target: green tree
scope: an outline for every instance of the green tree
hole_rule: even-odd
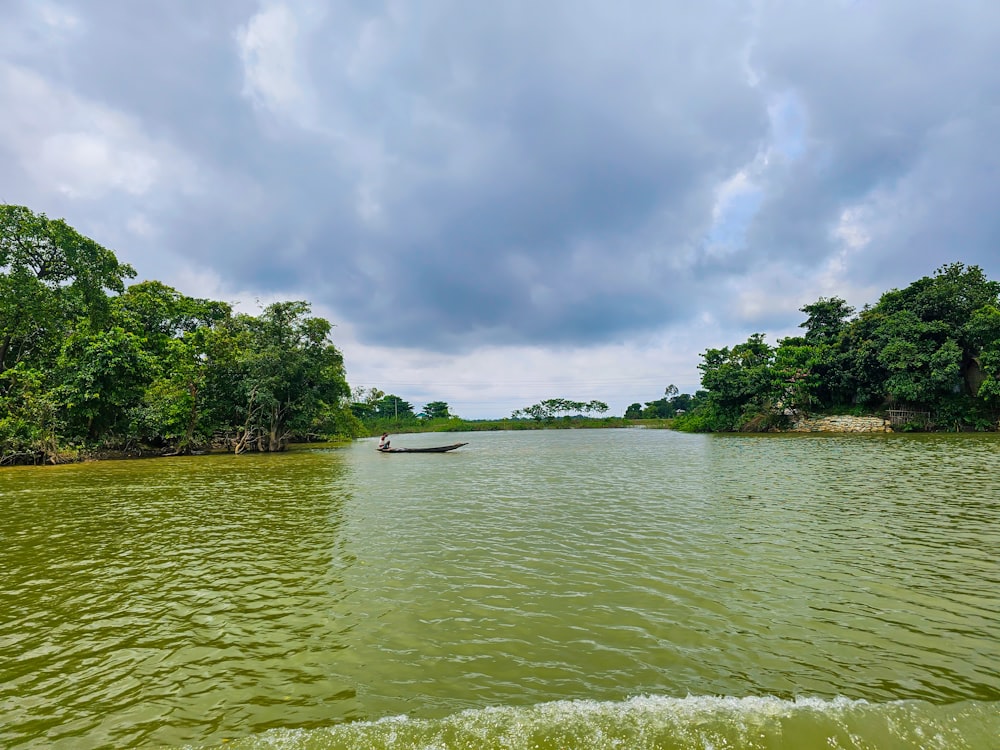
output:
[[[363,422],[373,422],[377,417],[377,410],[378,404],[385,395],[385,393],[379,389],[374,387],[370,388],[359,387],[352,389],[352,401],[350,406],[350,410],[357,419]]]
[[[972,395],[978,397],[991,407],[1000,407],[1000,309],[992,304],[987,304],[977,310],[972,316],[965,328],[966,337],[977,353],[967,367],[965,372],[967,388]]]
[[[118,261],[113,252],[77,232],[62,220],[52,220],[25,207],[0,204],[0,373],[22,361],[51,364],[63,340],[79,318],[85,320],[95,329],[105,324],[109,301],[106,291],[122,292],[125,280],[136,274],[131,267]]]
[[[649,419],[661,419],[673,417],[675,410],[668,398],[664,397],[650,402],[646,402],[641,413],[642,418]]]
[[[394,394],[389,394],[384,396],[377,402],[375,412],[377,418],[384,420],[392,420],[395,422],[404,421],[408,421],[415,418],[412,404],[403,400],[402,398]]]
[[[328,339],[331,328],[329,321],[309,316],[310,306],[304,301],[273,303],[260,316],[236,315],[206,335],[205,349],[209,367],[206,387],[208,407],[213,423],[233,425],[235,429],[234,451],[238,453],[245,450],[280,451],[294,438],[309,437],[319,424],[329,424],[332,417],[344,414],[350,390],[345,378],[342,355]]]
[[[707,393],[704,406],[706,423],[713,430],[734,430],[757,415],[770,413],[780,392],[776,392],[770,369],[774,355],[772,348],[765,342],[763,333],[754,333],[746,342],[734,346],[707,350],[703,355],[704,361],[698,366],[702,371],[702,384]]]
[[[847,328],[847,321],[854,314],[855,309],[848,305],[846,301],[838,297],[825,298],[821,297],[817,302],[804,306],[799,310],[808,316],[806,321],[799,326],[806,329],[805,340],[807,344],[833,344]]]
[[[822,404],[823,381],[819,371],[822,365],[821,357],[826,345],[809,345],[804,338],[791,338],[781,340],[774,353],[774,359],[771,369],[771,377],[774,391],[779,399],[776,405],[783,409],[804,410]]]
[[[104,330],[82,330],[74,332],[65,343],[56,362],[56,392],[64,416],[68,436],[92,442],[107,438],[115,442],[122,442],[129,433],[128,412],[140,404],[152,369],[152,360],[143,348],[141,338],[119,327]]]
[[[28,463],[42,463],[55,461],[60,453],[59,437],[62,429],[58,406],[48,388],[40,371],[31,369],[22,364],[0,373],[0,465],[17,462]]]
[[[602,401],[596,400],[590,400],[584,407],[584,412],[588,414],[595,412],[598,414],[605,414],[609,409],[608,404]]]
[[[885,292],[875,306],[863,311],[846,335],[851,353],[854,379],[858,386],[858,400],[872,404],[884,399],[896,400],[934,410],[963,392],[972,398],[981,390],[976,387],[983,374],[981,354],[989,339],[989,309],[997,307],[1000,296],[1000,283],[989,281],[979,267],[953,263],[939,268],[933,277],[923,277],[904,289]]]
[[[442,401],[434,401],[425,405],[422,415],[427,419],[444,419],[450,417],[449,407],[447,403]]]
[[[590,413],[595,412],[602,414],[608,411],[609,407],[606,403],[598,400],[593,400],[585,402],[562,398],[554,398],[544,400],[536,404],[512,412],[511,419],[530,418],[537,420],[551,420],[561,414],[565,415]]]
[[[143,344],[152,361],[151,376],[141,404],[133,410],[133,433],[149,444],[172,444],[176,453],[188,453],[201,442],[207,441],[216,426],[208,421],[204,394],[208,365],[206,336],[209,331],[230,319],[232,310],[227,303],[189,297],[159,282],[147,281],[131,286],[112,302],[112,316],[120,324],[143,338]]]
[[[858,404],[873,408],[896,402],[934,412],[941,424],[982,426],[996,425],[996,414],[988,410],[1000,408],[1000,284],[987,279],[979,267],[952,263],[900,290],[888,290],[873,307],[866,307],[858,316],[840,297],[823,298],[800,309],[807,315],[805,336],[784,339],[771,351],[757,333],[743,345],[706,351],[701,367],[707,396],[694,414],[682,422],[698,429],[732,429],[765,426],[790,408],[811,410]],[[651,402],[647,407],[667,408],[666,404]]]

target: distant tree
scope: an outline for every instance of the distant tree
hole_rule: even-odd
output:
[[[350,410],[356,418],[364,422],[370,422],[376,419],[378,404],[385,395],[385,393],[377,388],[366,388],[358,386],[354,388],[352,392],[352,400],[350,406]]]
[[[380,419],[404,420],[414,418],[415,416],[412,404],[393,394],[389,394],[384,396],[377,402],[375,410],[376,417]]]
[[[433,419],[446,418],[450,417],[449,408],[447,403],[442,401],[434,401],[425,405],[422,415],[428,419]]]
[[[662,398],[650,402],[646,402],[642,411],[642,417],[648,419],[659,419],[672,417],[674,412],[673,408],[667,398]]]
[[[529,418],[538,420],[555,418],[559,415],[580,414],[595,412],[602,414],[608,411],[609,407],[605,402],[594,400],[583,402],[560,398],[553,398],[544,400],[531,406],[516,410],[511,415],[512,419]]]
[[[639,419],[642,415],[642,405],[637,402],[629,405],[626,410],[624,416],[625,419]]]
[[[607,403],[597,400],[591,400],[585,405],[583,410],[587,413],[595,412],[599,414],[604,414],[610,409]]]

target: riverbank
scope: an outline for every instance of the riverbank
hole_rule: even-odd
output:
[[[890,433],[894,431],[890,420],[875,416],[832,415],[819,417],[801,417],[796,419],[788,429],[782,431],[791,432],[827,432],[850,433]]]
[[[641,426],[669,428],[671,420],[634,420],[617,417],[596,418],[581,416],[564,416],[538,420],[528,419],[466,420],[458,418],[423,420],[393,424],[386,420],[367,426],[370,436],[377,436],[384,432],[395,434],[439,432],[472,432],[538,430],[557,429],[611,429]]]

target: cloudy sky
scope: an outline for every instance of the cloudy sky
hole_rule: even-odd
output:
[[[671,382],[688,393],[698,387],[700,353],[764,331],[770,341],[797,331],[803,305],[834,294],[859,307],[954,260],[977,265],[1000,281],[1000,4],[993,0],[635,0],[631,2],[393,0],[0,0],[0,200],[63,218],[150,277],[190,295],[232,301],[249,312],[276,299],[306,299],[331,322],[353,386],[379,387],[415,404],[442,399],[464,418],[499,417],[548,397],[606,401],[619,416],[630,403],[655,400]]]

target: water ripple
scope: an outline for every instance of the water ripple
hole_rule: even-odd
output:
[[[999,699],[1000,505],[996,436],[707,437],[646,430],[474,434],[459,453],[380,456],[365,442],[340,451],[303,451],[276,457],[213,457],[0,471],[5,523],[0,532],[0,565],[5,571],[0,618],[0,745],[75,748],[204,744],[246,735],[252,748],[275,726],[308,730],[299,746],[335,747],[355,729],[325,730],[333,724],[405,714],[415,718],[394,728],[409,737],[460,736],[463,709],[475,710],[470,726],[478,728],[488,706],[506,706],[504,737],[533,724],[542,705],[573,705],[578,731],[629,737],[630,712],[596,721],[580,698],[618,707],[629,695],[768,695],[781,714],[799,696],[843,697],[880,704],[879,721],[899,721],[893,701],[914,700],[928,726],[938,726],[935,707],[971,700],[993,712]],[[359,723],[360,737],[382,737],[386,724]],[[668,709],[690,718],[689,704]],[[746,721],[742,706],[727,721]],[[796,708],[782,722],[798,722]]]

